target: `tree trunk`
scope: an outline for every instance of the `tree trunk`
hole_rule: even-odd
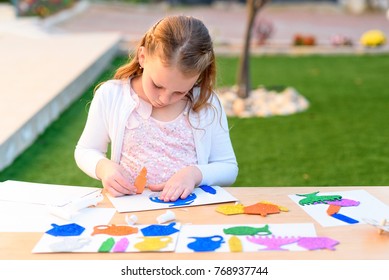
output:
[[[236,94],[241,98],[247,98],[250,94],[251,89],[250,70],[250,47],[252,31],[256,16],[258,12],[269,0],[247,0],[247,4],[246,4],[248,16],[247,23],[244,40],[244,44],[241,55],[239,64],[237,82],[238,89]]]

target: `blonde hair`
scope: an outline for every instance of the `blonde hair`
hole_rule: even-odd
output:
[[[166,66],[175,66],[184,74],[191,75],[198,74],[200,75],[195,86],[200,87],[200,93],[198,97],[194,98],[191,90],[188,95],[192,102],[192,110],[196,112],[200,111],[206,105],[214,90],[216,73],[216,64],[212,41],[207,28],[200,20],[189,16],[169,16],[159,21],[151,28],[145,34],[134,51],[135,55],[131,58],[128,63],[118,68],[114,76],[115,79],[126,79],[133,76],[141,75],[143,70],[140,66],[137,55],[139,48],[144,47],[149,56],[157,55]]]

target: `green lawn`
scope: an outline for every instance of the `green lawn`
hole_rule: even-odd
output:
[[[295,115],[266,118],[250,118],[246,119],[230,118],[231,136],[240,168],[239,176],[234,186],[371,186],[389,185],[389,54],[373,55],[309,56],[267,56],[253,57],[251,61],[253,85],[263,84],[267,86],[282,85],[293,86],[310,101],[310,108],[306,111]],[[79,170],[75,164],[73,156],[74,147],[80,135],[86,119],[87,105],[92,97],[93,85],[88,91],[53,123],[39,139],[8,168],[0,172],[0,181],[9,180],[19,180],[44,183],[92,186],[100,186],[99,182],[88,177]],[[234,85],[238,59],[231,57],[218,57],[219,71],[218,86]],[[114,68],[123,62],[123,58],[118,58],[112,63],[116,65],[109,69],[100,80],[110,77]]]

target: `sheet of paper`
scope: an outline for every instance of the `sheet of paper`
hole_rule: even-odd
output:
[[[0,211],[1,215],[0,232],[43,232],[50,228],[51,223],[60,224],[65,224],[71,222],[79,223],[88,226],[93,226],[97,224],[108,224],[117,210],[114,208],[100,208],[94,207],[82,209],[75,217],[70,220],[63,219],[51,214],[48,207],[44,205],[20,202],[0,201]]]
[[[95,192],[101,192],[101,188],[75,186],[71,186],[26,182],[9,180],[4,182],[0,183],[0,201],[24,202],[45,205],[63,206],[73,200]]]
[[[108,196],[108,197],[118,212],[125,212],[144,211],[149,210],[171,208],[195,206],[200,205],[221,203],[235,201],[239,200],[224,189],[218,186],[213,186],[206,188],[195,188],[194,192],[184,200],[178,200],[175,202],[163,202],[158,199],[159,193],[153,192],[147,189],[141,194],[118,197],[114,197]]]
[[[55,236],[45,233],[33,249],[32,253],[70,252],[76,253],[87,252],[103,252],[107,253],[122,252],[163,252],[174,251],[177,243],[179,231],[181,226],[179,223],[169,223],[171,224],[159,225],[109,225],[103,224],[99,226],[91,227],[85,227],[84,231],[79,236]],[[114,231],[117,232],[119,227],[121,227],[122,234],[113,234]],[[161,231],[166,233],[161,236]],[[160,236],[153,236],[158,233]]]
[[[388,217],[389,207],[379,200],[370,194],[365,190],[353,190],[349,191],[329,192],[319,192],[317,196],[334,195],[340,195],[344,199],[354,200],[360,203],[356,206],[341,207],[338,213],[357,221],[360,223],[364,223],[363,219],[374,219],[380,221]],[[351,224],[338,219],[337,219],[327,214],[328,204],[322,204],[324,203],[309,205],[300,205],[299,201],[305,197],[295,195],[288,195],[292,200],[300,206],[303,210],[324,227],[349,225]]]
[[[282,251],[303,251],[307,250],[297,244],[300,237],[317,237],[313,224],[259,224],[241,225],[237,224],[223,225],[183,225],[173,222],[173,223],[161,225],[115,225],[115,227],[124,227],[129,228],[133,233],[118,235],[108,234],[113,225],[100,226],[85,228],[83,232],[77,236],[55,236],[46,232],[33,249],[32,253],[69,252],[75,253],[84,252],[101,252],[104,242],[107,252],[111,253],[120,252],[148,252],[152,251],[186,253],[197,253],[196,249],[202,248],[209,252],[231,252],[230,239],[234,235],[223,232],[225,229],[229,230],[233,230],[238,227],[243,227],[247,230],[257,230],[260,232],[255,235],[242,235],[233,237],[241,243],[243,252],[254,252],[278,249]],[[266,245],[258,244],[258,240],[271,240],[272,245]],[[118,251],[114,251],[116,247],[120,247]],[[167,229],[160,230],[159,227],[163,227]],[[261,233],[264,227],[267,229]],[[124,245],[119,243],[125,241]]]
[[[227,234],[223,231],[226,229],[232,232],[236,229],[240,231],[253,231],[257,230],[259,232],[255,236],[245,235],[235,235],[239,242],[241,243],[243,252],[256,252],[264,250],[268,247],[248,240],[251,238],[255,239],[267,238],[269,239],[274,238],[279,240],[277,241],[295,241],[295,242],[281,246],[284,250],[297,251],[304,251],[305,249],[296,245],[297,240],[292,238],[305,237],[317,237],[316,232],[313,224],[286,224],[256,224],[244,225],[240,224],[218,225],[183,225],[180,234],[177,245],[176,252],[181,253],[195,252],[195,249],[201,248],[201,242],[205,242],[205,247],[204,249],[216,252],[230,252],[231,250],[229,243],[230,238],[234,235],[230,234]],[[261,230],[267,225],[270,234],[265,230]],[[214,250],[210,250],[213,246]]]

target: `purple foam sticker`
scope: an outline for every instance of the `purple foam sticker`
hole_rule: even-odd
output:
[[[329,204],[344,207],[357,206],[361,203],[358,201],[353,200],[349,199],[345,199],[341,198],[343,199],[336,201],[326,201],[327,204]]]
[[[261,250],[285,250],[287,249],[281,248],[284,244],[285,245],[294,243],[300,239],[301,238],[295,237],[283,237],[277,236],[271,235],[273,236],[250,236],[246,237],[248,241],[259,245],[263,245],[267,247]]]
[[[299,246],[309,250],[318,250],[322,249],[335,250],[335,246],[339,244],[339,242],[333,239],[326,237],[302,237],[296,242]]]
[[[113,249],[113,252],[125,252],[129,244],[129,240],[125,237],[121,238],[118,242],[117,241]]]

